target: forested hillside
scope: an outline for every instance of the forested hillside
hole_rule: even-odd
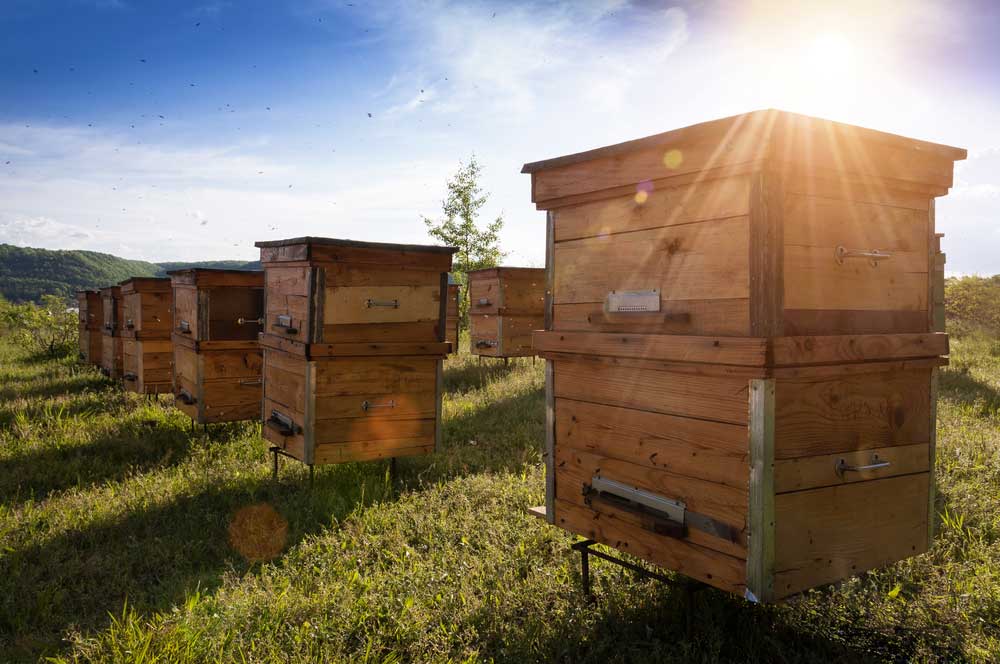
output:
[[[155,263],[124,259],[109,254],[77,250],[53,250],[19,247],[7,244],[0,244],[0,295],[11,301],[39,301],[42,295],[51,294],[69,298],[78,290],[100,288],[136,276],[164,276],[166,271],[188,267],[206,267],[236,269],[259,269],[259,262],[231,261],[214,261],[189,263],[179,262]]]

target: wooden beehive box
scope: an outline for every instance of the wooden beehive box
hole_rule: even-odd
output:
[[[544,514],[551,523],[755,601],[772,601],[923,552],[933,538],[936,376],[948,349],[946,335],[934,333],[935,263],[934,198],[949,191],[954,161],[966,157],[963,150],[783,112],[760,111],[527,166],[535,204],[548,212],[546,330],[535,334],[536,351],[547,359],[547,499]]]
[[[132,278],[121,283],[122,313],[124,318],[122,348],[122,377],[127,390],[143,394],[168,393],[172,391],[172,369],[173,355],[171,338],[172,314],[172,292],[169,278]]]
[[[450,353],[458,353],[460,317],[459,304],[460,285],[454,281],[450,274],[447,295],[446,328],[446,340],[451,344]]]
[[[546,278],[546,271],[542,268],[498,267],[469,272],[470,349],[473,354],[494,357],[514,357],[535,355],[532,346],[532,331],[543,328]]]
[[[433,451],[440,438],[441,362],[449,349],[445,337],[447,277],[454,248],[374,243],[318,238],[300,238],[258,243],[265,274],[265,328],[260,338],[264,353],[264,437],[288,454],[310,465],[424,454]]]
[[[177,407],[199,424],[255,419],[260,418],[262,391],[262,355],[257,335],[262,328],[264,275],[262,271],[247,271],[204,269],[187,269],[169,272],[173,290],[173,385]]]
[[[101,289],[102,313],[103,323],[101,327],[102,333],[101,372],[113,380],[121,380],[123,372],[122,347],[124,318],[123,311],[123,300],[121,296],[121,290],[119,286],[109,286]]]
[[[79,356],[81,361],[98,366],[102,366],[101,357],[103,342],[102,330],[104,321],[101,292],[94,290],[83,290],[76,293],[78,305]]]

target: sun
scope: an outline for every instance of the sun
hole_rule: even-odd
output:
[[[804,56],[804,64],[816,74],[826,76],[840,76],[852,71],[855,57],[855,47],[851,40],[841,33],[835,32],[820,33],[806,45]]]

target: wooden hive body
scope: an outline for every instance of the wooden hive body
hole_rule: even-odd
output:
[[[546,270],[541,268],[497,267],[469,272],[470,349],[473,354],[494,357],[513,357],[534,355],[532,348],[532,331],[544,328]]]
[[[460,319],[459,304],[460,284],[451,282],[451,278],[449,275],[449,282],[447,294],[446,331],[446,340],[451,344],[450,353],[458,353]]]
[[[177,407],[199,424],[260,418],[262,397],[262,355],[257,336],[262,327],[264,274],[260,271],[190,269],[170,272],[173,294],[173,386]]]
[[[132,278],[121,283],[122,313],[124,320],[122,332],[122,376],[126,390],[144,394],[168,393],[172,391],[172,375],[173,351],[171,339],[172,313],[172,294],[169,278]]]
[[[933,485],[937,367],[946,362],[947,340],[934,314],[944,270],[934,230],[934,198],[946,193],[962,150],[777,111],[760,111],[524,167],[532,176],[533,201],[548,212],[546,330],[535,334],[535,348],[547,361],[547,516],[549,522],[756,601],[772,601],[923,552],[933,536]]]
[[[263,436],[288,454],[308,464],[324,464],[431,453],[440,440],[441,363],[449,348],[445,338],[447,274],[451,266],[452,248],[347,241],[322,238],[300,238],[259,244],[265,275],[265,328],[261,336],[264,360]]]
[[[103,300],[100,292],[95,290],[77,291],[78,313],[79,321],[78,325],[79,335],[79,355],[80,361],[102,367],[101,357],[103,342]]]
[[[102,333],[101,372],[113,380],[121,380],[123,373],[123,364],[122,349],[124,317],[123,312],[123,300],[121,296],[121,290],[119,286],[113,286],[100,289],[102,304],[102,314],[103,322],[101,328]]]

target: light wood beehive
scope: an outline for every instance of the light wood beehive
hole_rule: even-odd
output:
[[[532,200],[548,213],[546,330],[535,334],[535,349],[547,359],[547,498],[544,513],[549,522],[752,600],[772,601],[923,552],[933,537],[936,380],[949,345],[934,311],[943,271],[934,228],[934,198],[947,193],[960,149],[778,111],[760,111],[525,166],[532,179]]]
[[[264,272],[209,269],[187,269],[169,272],[173,291],[173,385],[177,407],[199,424],[256,419],[260,417],[262,394],[262,355],[257,335],[262,328]]]
[[[103,323],[101,327],[102,331],[101,372],[113,380],[121,380],[123,371],[122,348],[124,319],[123,310],[123,301],[120,287],[116,285],[107,287],[101,289],[102,311]]]
[[[137,277],[121,282],[122,312],[124,319],[122,330],[122,377],[126,389],[141,394],[155,394],[172,392],[172,374],[173,352],[171,339],[172,315],[172,292],[169,278],[155,278]]]
[[[265,274],[265,328],[261,337],[264,355],[264,436],[287,454],[311,465],[425,454],[433,451],[440,441],[442,360],[450,348],[445,338],[447,278],[454,248],[376,243],[309,237],[258,243]]]
[[[544,316],[546,274],[544,268],[498,267],[469,272],[470,349],[473,354],[494,357],[514,357],[535,355],[532,349],[532,331],[543,328]]]
[[[101,357],[103,342],[102,330],[104,321],[103,312],[103,301],[100,292],[95,290],[83,290],[76,293],[78,305],[79,359],[84,363],[102,366]]]

